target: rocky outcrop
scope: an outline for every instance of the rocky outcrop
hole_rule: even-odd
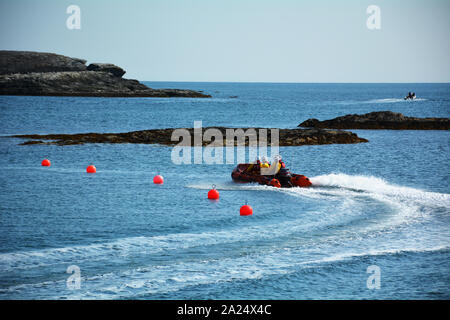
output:
[[[40,144],[73,145],[89,143],[128,143],[153,144],[174,145],[179,143],[179,140],[172,141],[172,134],[175,129],[154,129],[150,130],[146,130],[123,133],[99,133],[65,134],[35,135],[17,135],[12,137],[24,139],[33,139],[20,144],[24,145]],[[351,144],[355,143],[368,142],[368,140],[358,137],[355,133],[338,130],[307,129],[279,129],[279,146],[293,146],[312,145],[335,144]],[[270,129],[266,129],[266,134],[258,128],[242,128],[245,133],[258,139],[266,141],[268,146],[272,143]],[[222,146],[227,145],[227,129],[234,130],[238,130],[238,128],[234,128],[216,127],[223,134]],[[191,141],[183,141],[183,145],[189,145],[193,146],[194,129],[190,128],[186,130],[190,133]],[[234,136],[228,137],[234,141],[229,143],[236,145],[237,141]],[[202,146],[210,145],[211,141],[203,140]],[[245,145],[249,145],[250,139],[246,139]],[[203,133],[210,128],[203,128]]]
[[[320,121],[316,119],[309,119],[299,124],[299,127],[320,128],[345,129],[380,129],[403,130],[450,130],[450,118],[425,118],[407,117],[400,113],[396,113],[389,111],[381,111],[379,112],[373,112],[361,115],[353,114],[339,117],[329,120]]]
[[[122,77],[126,72],[126,71],[119,67],[112,64],[100,63],[91,63],[87,68],[88,71],[92,71],[107,72],[112,74],[117,77]]]
[[[171,89],[151,89],[135,80],[119,78],[108,72],[80,71],[76,72],[59,72],[16,74],[0,76],[0,93],[7,95],[24,95],[47,96],[89,96],[112,97],[207,97],[207,96],[192,90]]]
[[[9,74],[40,72],[52,72],[75,71],[86,71],[86,60],[68,57],[52,53],[21,51],[12,51],[0,50],[0,75]]]
[[[86,67],[85,60],[68,57],[51,53],[46,53],[22,51],[0,51],[0,95],[26,95],[49,96],[87,96],[110,97],[194,97],[202,98],[211,96],[193,90],[175,89],[152,89],[136,80],[124,79],[125,70],[112,64],[93,63]]]

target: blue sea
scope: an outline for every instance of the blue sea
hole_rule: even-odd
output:
[[[328,119],[347,114],[387,110],[419,117],[450,117],[450,84],[294,84],[272,83],[192,83],[146,82],[150,87],[196,89],[212,95],[212,99],[156,98],[0,97],[0,152],[2,160],[0,175],[0,299],[450,299],[450,131],[351,130],[371,142],[358,144],[281,147],[280,152],[291,171],[311,177],[313,188],[280,189],[256,185],[236,184],[231,181],[232,164],[174,164],[171,159],[172,146],[125,144],[93,144],[66,146],[35,145],[19,146],[23,140],[6,136],[16,134],[123,132],[156,128],[194,127],[194,121],[202,121],[203,126],[260,127],[294,128],[307,118]],[[241,217],[238,211],[246,202],[253,207],[253,216]],[[218,201],[207,200],[207,193],[214,184],[221,194]],[[416,92],[418,100],[405,102],[402,98],[410,91]],[[159,173],[164,177],[164,185],[153,185],[152,178]],[[86,174],[88,164],[96,165],[97,174]],[[40,166],[44,157],[51,160],[51,167]]]

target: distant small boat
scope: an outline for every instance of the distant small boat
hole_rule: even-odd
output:
[[[403,99],[406,100],[412,100],[416,99],[416,94],[413,92],[409,92],[408,95]]]

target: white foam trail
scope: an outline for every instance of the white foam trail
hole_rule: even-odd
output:
[[[64,289],[65,280],[49,281],[40,283],[26,284],[0,289],[0,294],[27,294],[35,298],[58,299],[62,298],[77,299],[114,299],[135,297],[141,295],[157,294],[173,292],[191,286],[203,285],[252,279],[259,279],[273,275],[288,274],[297,272],[302,269],[324,264],[354,259],[359,257],[388,255],[412,252],[427,252],[448,250],[449,246],[417,247],[379,249],[366,251],[362,250],[350,251],[328,255],[322,254],[319,258],[306,261],[301,251],[279,248],[270,252],[242,257],[185,262],[161,266],[145,266],[128,270],[96,275],[82,278],[82,289],[74,292]],[[53,296],[47,296],[50,291]]]
[[[348,105],[367,104],[380,104],[393,103],[406,102],[423,101],[427,101],[427,99],[423,98],[417,98],[413,100],[405,100],[402,98],[382,98],[380,99],[375,99],[360,101],[353,101],[355,100],[349,101],[345,101],[339,102],[336,104],[344,105]]]
[[[376,99],[363,102],[366,103],[390,103],[405,102],[424,101],[428,100],[427,99],[421,98],[417,98],[413,100],[404,100],[402,97],[401,99],[397,98],[387,98],[383,99]]]
[[[43,267],[60,263],[64,261],[91,261],[106,260],[112,257],[120,257],[150,254],[175,250],[181,250],[199,246],[210,246],[220,244],[233,243],[241,240],[244,235],[247,241],[254,241],[281,237],[294,233],[310,231],[327,223],[344,223],[360,213],[354,209],[355,204],[353,198],[354,192],[343,189],[306,188],[279,189],[267,186],[262,186],[254,184],[236,184],[232,182],[228,183],[217,184],[217,190],[256,190],[268,192],[284,192],[297,196],[330,201],[334,197],[338,202],[336,212],[331,215],[316,215],[315,220],[307,221],[302,218],[282,222],[274,224],[269,229],[264,225],[258,225],[242,228],[226,229],[218,231],[195,233],[179,233],[148,237],[130,237],[102,243],[27,251],[4,253],[0,254],[0,269],[5,271],[17,269],[25,269]],[[210,182],[190,186],[197,188],[207,189],[211,187]]]
[[[257,190],[271,192],[282,192],[297,197],[305,197],[313,199],[329,201],[332,200],[340,200],[356,206],[358,202],[354,200],[360,197],[365,197],[374,201],[384,203],[391,208],[396,213],[391,215],[390,219],[386,219],[377,226],[380,229],[387,227],[391,228],[404,223],[413,223],[420,219],[427,218],[432,211],[437,208],[449,211],[450,205],[450,195],[441,193],[424,191],[419,189],[401,186],[389,183],[383,179],[373,176],[351,175],[340,173],[334,173],[332,174],[322,175],[310,178],[313,188],[283,188],[279,189],[268,186],[262,186],[255,184],[245,184],[227,183],[219,184],[218,187],[224,190]],[[207,182],[189,186],[201,189],[210,187],[211,183]],[[350,211],[354,209],[348,205]]]
[[[435,207],[437,206],[450,208],[450,195],[441,193],[424,191],[423,190],[391,184],[380,178],[369,176],[353,176],[340,173],[341,174],[332,174],[317,176],[310,179],[314,186],[330,186],[351,189],[349,190],[364,191],[376,195],[383,195],[392,198],[397,198],[404,201],[409,200],[413,200],[428,206]]]
[[[450,208],[450,195],[441,193],[425,191],[409,187],[400,186],[389,183],[385,180],[374,176],[350,175],[339,173],[330,174],[317,176],[309,178],[314,186],[311,188],[297,188],[281,189],[255,184],[251,184],[228,182],[202,182],[189,185],[186,187],[204,190],[209,190],[214,183],[218,190],[254,190],[274,192],[282,192],[298,196],[302,196],[317,199],[329,198],[332,196],[344,198],[350,196],[361,195],[360,191],[365,193],[363,195],[376,197],[379,200],[381,195],[393,199],[397,197],[401,201],[413,200],[426,206],[433,207],[443,207]],[[325,187],[336,187],[334,188],[323,188]]]
[[[274,273],[281,273],[295,265],[335,261],[359,256],[412,251],[447,249],[450,242],[446,234],[426,240],[422,236],[415,241],[414,237],[397,241],[395,245],[387,240],[384,249],[377,243],[378,235],[388,228],[423,219],[432,214],[433,208],[440,207],[448,211],[450,207],[450,195],[432,192],[391,184],[380,178],[368,176],[355,176],[343,174],[329,174],[310,178],[315,188],[301,188],[281,189],[265,186],[228,183],[217,184],[218,188],[227,188],[231,190],[258,190],[266,192],[281,192],[297,197],[307,197],[320,200],[330,211],[311,212],[305,223],[305,216],[271,225],[257,225],[195,233],[180,233],[149,237],[133,237],[97,244],[7,253],[0,254],[0,270],[6,271],[77,262],[107,261],[114,258],[129,259],[135,256],[140,258],[148,254],[243,241],[249,243],[260,240],[278,239],[288,236],[289,240],[283,241],[284,247],[282,254],[277,255],[278,249],[271,253],[271,247],[259,248],[258,253],[251,261],[232,258],[226,258],[204,262],[178,262],[165,266],[151,266],[119,273],[104,274],[89,278],[93,286],[79,297],[110,298],[135,295],[139,287],[146,293],[176,290],[184,286],[236,279],[247,279]],[[361,197],[388,205],[392,212],[370,225],[358,225],[348,224],[346,220],[366,214],[368,205],[360,202]],[[321,235],[316,235],[311,239],[300,236],[331,223],[338,223],[342,225],[341,232],[331,229]],[[31,289],[47,290],[50,285],[42,284],[27,284],[0,290],[0,292]],[[356,245],[360,241],[372,241],[371,247],[367,242],[351,251],[342,251],[342,244],[348,242]],[[195,188],[210,188],[211,183],[207,182],[189,186]],[[105,286],[110,276],[112,285]],[[308,252],[312,254],[304,262],[305,256]],[[430,244],[436,246],[440,243],[439,247],[431,248]],[[293,254],[300,255],[293,258]]]
[[[119,239],[114,241],[95,244],[57,248],[53,248],[30,251],[23,251],[0,254],[0,270],[5,271],[43,267],[74,261],[78,263],[85,261],[109,260],[113,257],[127,257],[135,255],[140,256],[174,250],[182,250],[194,247],[210,246],[220,244],[228,244],[243,241],[254,241],[281,237],[293,233],[315,229],[323,223],[319,220],[307,223],[300,219],[272,224],[270,229],[263,225],[241,227],[216,231],[196,233],[178,233],[149,237],[134,237]]]
[[[439,251],[448,250],[450,247],[450,245],[440,245],[436,246],[419,248],[417,247],[393,248],[375,249],[370,249],[366,251],[360,252],[350,252],[338,253],[322,259],[307,262],[313,264],[315,263],[334,262],[353,259],[351,258],[370,256],[392,255],[404,253],[419,253]]]
[[[266,192],[281,192],[296,197],[317,200],[327,204],[325,208],[321,208],[319,216],[323,216],[334,225],[345,225],[345,229],[341,231],[340,240],[347,235],[355,238],[370,237],[387,232],[391,232],[400,227],[427,221],[432,218],[436,209],[440,212],[450,212],[450,195],[436,192],[429,192],[414,188],[395,185],[377,177],[370,176],[350,175],[340,173],[317,176],[310,179],[314,187],[308,188],[281,188],[281,189],[253,184],[248,185],[242,184],[227,184],[223,186],[229,190],[258,190]],[[383,204],[380,208],[374,209],[368,207],[368,203]],[[366,219],[363,224],[352,224],[353,219]],[[206,183],[193,186],[200,188],[211,184]],[[318,243],[326,239],[317,239]],[[360,201],[366,199],[365,203]]]
[[[186,187],[190,188],[203,190],[207,190],[211,189],[213,185],[215,186],[217,190],[246,190],[244,189],[251,190],[257,190],[253,187],[264,187],[266,186],[261,186],[257,184],[253,184],[235,183],[231,181],[227,181],[229,182],[195,182],[197,183],[187,185]]]
[[[392,227],[405,223],[413,223],[424,219],[428,219],[435,209],[437,208],[449,211],[450,205],[450,195],[441,193],[424,191],[423,190],[391,184],[382,179],[371,176],[354,176],[343,174],[329,174],[311,178],[311,182],[316,186],[337,187],[352,192],[356,195],[361,194],[370,198],[378,202],[384,203],[392,208],[395,212],[389,220],[383,220],[379,226]]]
[[[403,98],[385,98],[383,99],[375,99],[362,102],[364,103],[393,103],[405,101]]]

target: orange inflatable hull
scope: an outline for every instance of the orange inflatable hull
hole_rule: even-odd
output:
[[[253,169],[250,164],[239,164],[233,171],[231,175],[232,179],[236,182],[247,183],[258,183],[264,185],[270,185],[276,187],[288,188],[293,187],[308,187],[312,185],[308,177],[303,175],[290,173],[287,169],[283,171],[283,174],[271,175],[261,175],[260,168]]]

